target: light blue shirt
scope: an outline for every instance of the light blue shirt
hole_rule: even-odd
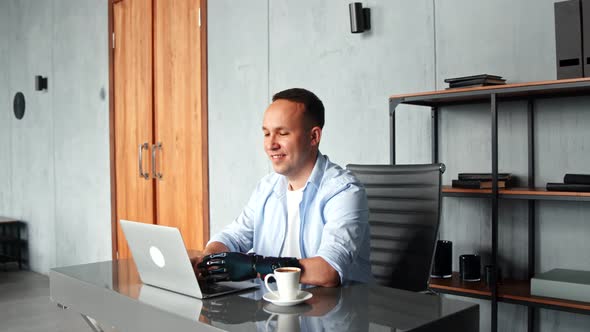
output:
[[[306,185],[300,205],[300,245],[302,258],[321,257],[331,265],[339,274],[342,285],[351,281],[368,282],[372,280],[369,257],[370,249],[369,237],[368,206],[365,188],[350,172],[329,161],[328,157],[318,153],[318,158]],[[288,182],[285,176],[272,172],[261,180],[239,217],[218,234],[212,237],[210,242],[219,241],[226,245],[233,252],[247,252],[252,250],[257,254],[267,256],[279,256],[285,241],[287,230],[287,198]]]

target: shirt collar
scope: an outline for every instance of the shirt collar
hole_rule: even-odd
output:
[[[324,171],[327,157],[322,154],[318,150],[318,154],[315,165],[306,184],[306,186],[310,183],[314,185],[316,189],[319,188],[324,175]]]
[[[307,188],[311,183],[315,188],[316,191],[319,187],[323,177],[327,157],[322,154],[318,150],[318,155],[313,169],[306,183],[304,191],[308,189]],[[273,190],[276,196],[279,197],[286,195],[288,187],[288,181],[286,177],[281,175],[274,189]]]

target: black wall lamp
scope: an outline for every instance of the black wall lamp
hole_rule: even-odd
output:
[[[43,77],[38,75],[36,76],[35,77],[35,90],[38,91],[43,91],[48,89],[48,81],[47,77]]]
[[[365,31],[370,30],[371,25],[370,24],[370,8],[362,8],[362,3],[358,2],[354,2],[349,4],[350,23],[351,27],[351,33],[361,33]]]

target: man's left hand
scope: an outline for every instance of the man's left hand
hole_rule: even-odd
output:
[[[197,266],[200,276],[207,281],[241,281],[254,278],[259,274],[264,275],[271,273],[277,268],[284,267],[297,267],[301,268],[297,258],[291,257],[271,257],[252,254],[246,254],[235,252],[224,252],[207,255],[203,259]]]
[[[208,281],[216,282],[219,281],[241,281],[251,279],[256,277],[257,273],[255,269],[255,255],[246,254],[235,252],[222,252],[205,256],[197,266],[199,270],[201,277]]]

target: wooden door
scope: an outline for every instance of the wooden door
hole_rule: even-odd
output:
[[[151,163],[151,149],[143,150],[142,168],[144,173],[148,174],[147,178],[140,176],[139,161],[140,146],[145,144],[150,147],[153,140],[153,78],[152,69],[153,65],[152,48],[152,0],[123,0],[113,4],[113,30],[115,34],[113,62],[114,84],[114,93],[115,175],[116,215],[117,221],[124,219],[154,224],[154,182],[150,177]],[[117,245],[119,258],[129,258],[129,252],[126,241],[117,223]]]
[[[162,146],[157,152],[157,170],[163,176],[156,180],[157,200],[157,224],[179,227],[187,249],[203,249],[208,239],[208,183],[207,136],[205,54],[204,8],[199,9],[201,0],[183,0],[181,1],[155,1],[154,30],[155,143]]]

